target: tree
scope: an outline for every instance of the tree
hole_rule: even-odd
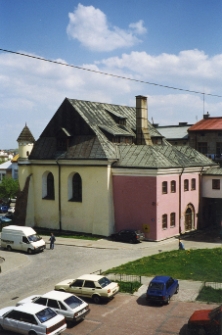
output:
[[[17,194],[19,190],[19,184],[18,180],[16,180],[10,177],[4,177],[0,185],[0,198],[4,199],[8,202],[10,203],[12,198],[14,198]]]

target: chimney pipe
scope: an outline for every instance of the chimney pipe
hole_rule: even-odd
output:
[[[148,115],[147,117],[148,112],[147,103],[147,97],[139,95],[140,96],[136,96],[136,144],[139,145],[152,145],[152,141],[149,133],[148,126]]]

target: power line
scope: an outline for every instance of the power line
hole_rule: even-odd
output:
[[[0,48],[1,51],[18,55],[35,59],[55,64],[73,68],[94,73],[108,76],[120,79],[132,81],[150,85],[176,90],[192,93],[210,96],[217,97],[221,98],[222,96],[220,95],[213,94],[197,91],[185,89],[182,88],[165,85],[152,82],[145,81],[128,77],[118,75],[101,71],[95,70],[70,64],[65,63],[51,60],[36,56],[26,54]]]

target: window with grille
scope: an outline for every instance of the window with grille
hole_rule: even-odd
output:
[[[176,181],[171,181],[171,193],[175,193],[176,191]]]
[[[207,154],[207,142],[199,142],[198,145],[198,151],[203,154]]]
[[[167,214],[164,214],[162,217],[162,227],[163,229],[167,229]]]
[[[190,180],[186,179],[184,181],[184,191],[189,191],[189,181]]]
[[[167,194],[167,182],[165,181],[163,182],[162,183],[162,192],[163,194]]]
[[[171,213],[170,216],[170,227],[175,227],[176,223],[175,225],[175,213]]]
[[[212,182],[212,189],[216,189],[219,190],[220,188],[220,179],[213,179]]]
[[[193,178],[191,180],[191,190],[196,190],[196,180],[197,179]]]

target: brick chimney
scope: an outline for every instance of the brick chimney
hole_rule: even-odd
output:
[[[142,96],[138,95],[140,96],[136,96],[136,144],[139,145],[152,145],[152,141],[149,133],[148,126],[148,114],[147,101],[147,97]]]

